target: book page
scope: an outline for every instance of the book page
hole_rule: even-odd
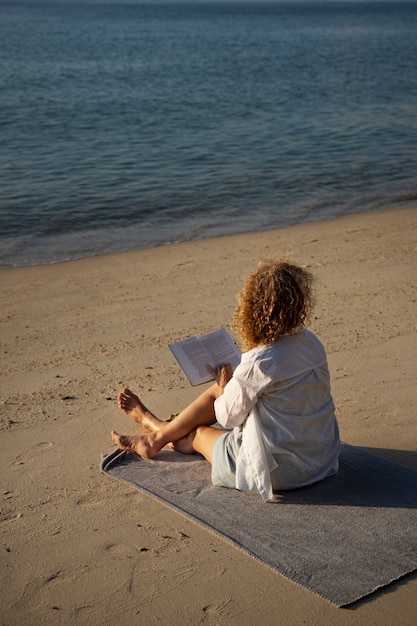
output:
[[[200,337],[200,341],[211,357],[209,363],[212,367],[216,367],[221,364],[230,363],[233,369],[239,364],[241,356],[240,352],[227,332],[223,327],[221,329]]]
[[[197,385],[212,380],[212,376],[207,368],[207,364],[210,363],[210,355],[198,339],[194,337],[191,337],[169,345],[169,347],[192,385]]]
[[[208,363],[213,367],[215,367],[222,363],[231,363],[233,370],[240,361],[240,353],[225,329],[220,329],[199,338],[191,337],[168,345],[171,351],[186,375],[193,386],[214,380],[207,368]]]

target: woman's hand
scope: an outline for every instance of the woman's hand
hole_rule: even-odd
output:
[[[213,376],[220,390],[221,395],[222,394],[226,385],[233,376],[233,370],[230,363],[222,364],[214,368],[207,364],[208,369]]]

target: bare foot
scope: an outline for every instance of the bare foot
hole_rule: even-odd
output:
[[[148,435],[139,436],[119,435],[116,431],[112,431],[111,435],[114,442],[115,442],[119,449],[132,452],[144,458],[151,459],[155,457],[158,451],[158,450],[153,447]]]
[[[152,413],[147,408],[141,401],[138,396],[133,393],[130,389],[125,388],[119,393],[118,402],[119,408],[124,411],[127,415],[137,423],[142,425],[147,429],[153,432],[159,429],[162,422]]]

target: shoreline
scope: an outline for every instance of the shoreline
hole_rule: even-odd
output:
[[[416,377],[417,243],[417,209],[409,207],[346,216],[333,220],[300,224],[276,230],[232,235],[45,265],[0,268],[2,299],[0,313],[2,332],[0,363],[2,369],[0,406],[2,495],[1,517],[3,594],[0,603],[0,621],[9,624],[108,624],[116,614],[127,623],[254,624],[262,612],[264,623],[288,626],[314,622],[327,626],[412,624],[417,610],[417,573],[411,574],[346,609],[340,609],[292,583],[162,504],[99,473],[100,455],[113,449],[109,431],[135,432],[135,427],[116,407],[117,392],[128,384],[158,416],[169,418],[202,390],[189,385],[166,345],[191,334],[201,334],[229,324],[243,279],[262,257],[288,255],[316,274],[317,305],[310,326],[325,344],[342,440],[417,471]]]
[[[129,230],[125,239],[131,240],[126,249],[114,250],[107,252],[74,252],[72,257],[43,261],[17,262],[3,264],[0,258],[0,270],[18,267],[32,267],[53,265],[88,259],[128,253],[140,252],[149,249],[180,245],[186,243],[196,243],[214,239],[220,239],[245,235],[249,236],[296,227],[306,226],[347,219],[366,214],[376,214],[399,210],[406,210],[415,206],[415,200],[381,203],[384,206],[341,215],[323,216],[313,219],[296,217],[283,220],[277,215],[278,225],[273,227],[266,225],[255,230],[244,230],[236,232],[227,232],[188,239],[169,240],[151,244],[150,246],[142,245],[135,247],[133,243],[134,238]],[[52,250],[59,250],[62,243],[59,241],[61,236],[68,237],[73,247],[75,233],[68,233],[65,235],[61,234],[51,235],[42,245],[38,244],[32,252],[33,258],[37,257],[40,249],[48,245],[51,249],[50,254],[53,254]],[[103,229],[101,236],[103,240],[98,248],[106,247],[104,242],[109,238],[110,229]],[[77,233],[81,241],[88,240],[89,235],[88,231]],[[219,227],[205,228],[217,233]],[[16,246],[17,242],[12,243],[8,241],[5,245]],[[50,243],[56,239],[55,243]]]

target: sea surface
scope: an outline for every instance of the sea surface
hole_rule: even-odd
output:
[[[299,0],[182,2],[18,1],[0,1],[0,266],[40,264],[234,233],[257,231],[413,203],[417,201],[417,2]]]

